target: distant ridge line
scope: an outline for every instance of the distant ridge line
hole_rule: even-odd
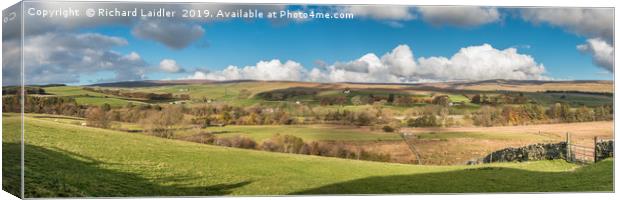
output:
[[[471,81],[457,80],[438,82],[403,83],[386,83],[364,82],[330,82],[325,84],[349,84],[372,85],[402,85],[421,86],[437,84],[469,85],[494,83],[499,84],[534,84],[557,83],[606,83],[613,84],[613,81],[609,80],[534,80],[518,80],[496,79],[490,79],[492,80]],[[240,80],[227,80],[223,81],[196,79],[185,79],[181,80],[152,80],[130,81],[115,82],[91,84],[86,86],[113,87],[154,87],[158,86],[181,85],[195,84],[230,83],[257,82],[303,83],[318,83],[316,82],[297,81],[277,80],[252,80],[248,79]]]

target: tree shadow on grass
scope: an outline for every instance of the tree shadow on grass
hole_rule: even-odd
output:
[[[406,175],[371,177],[327,185],[316,188],[291,193],[296,195],[311,194],[399,194],[422,193],[471,193],[494,192],[560,192],[613,191],[613,160],[606,160],[598,163],[580,168],[574,171],[564,172],[543,172],[501,167],[486,167],[452,171],[447,172]]]
[[[25,197],[29,198],[38,197],[120,197],[125,196],[129,197],[152,196],[218,196],[230,194],[233,189],[248,185],[252,181],[244,181],[236,183],[227,183],[201,187],[191,186],[182,183],[196,178],[188,177],[166,177],[159,179],[146,179],[138,174],[106,169],[99,166],[103,163],[94,159],[55,149],[49,149],[31,145],[26,145],[25,166]],[[8,183],[19,183],[19,175],[15,176],[15,169],[19,169],[19,162],[3,162],[3,179]],[[16,143],[3,143],[3,158],[10,160],[19,160],[20,145]],[[157,182],[172,183],[168,185],[157,184]],[[15,190],[13,185],[8,189]]]

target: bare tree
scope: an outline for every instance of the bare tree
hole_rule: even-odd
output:
[[[98,127],[103,128],[109,128],[111,124],[111,120],[107,113],[102,109],[98,107],[90,107],[86,112],[86,121],[88,126]]]

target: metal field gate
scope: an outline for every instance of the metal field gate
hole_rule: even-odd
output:
[[[583,163],[590,163],[595,162],[595,147],[594,145],[590,146],[579,145],[567,143],[567,160],[572,162]]]
[[[596,153],[601,154],[607,150],[599,148],[601,142],[612,141],[613,143],[613,139],[607,138],[596,137],[592,140],[587,140],[583,141],[583,140],[578,143],[572,139],[570,133],[566,133],[566,142],[567,146],[566,151],[566,159],[569,161],[579,163],[590,163],[597,162],[600,156]],[[613,155],[610,156],[613,157]]]

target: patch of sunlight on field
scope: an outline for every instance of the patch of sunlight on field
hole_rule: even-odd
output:
[[[466,97],[463,95],[451,95],[453,94],[449,95],[448,96],[450,100],[450,101],[455,102],[470,102],[470,100]]]

